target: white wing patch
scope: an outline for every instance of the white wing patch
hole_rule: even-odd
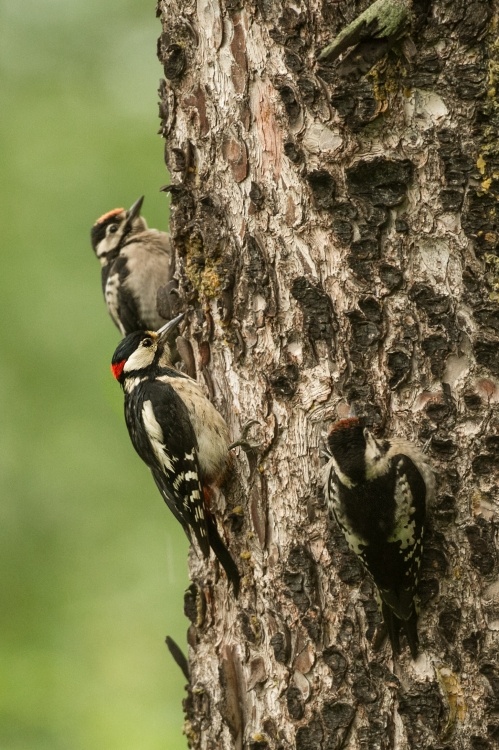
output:
[[[197,458],[202,476],[218,476],[223,474],[228,458],[228,428],[223,418],[213,405],[205,396],[199,384],[190,378],[186,377],[176,377],[174,387],[177,394],[188,408],[198,447],[197,452]],[[173,380],[171,376],[161,375],[156,379],[167,384],[172,384]]]
[[[171,459],[165,449],[163,432],[160,425],[156,419],[151,401],[149,400],[143,403],[142,417],[151,446],[161,466],[169,473],[174,473],[174,467]]]

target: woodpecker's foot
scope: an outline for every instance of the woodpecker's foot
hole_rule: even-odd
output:
[[[229,451],[237,447],[241,447],[245,453],[255,453],[262,447],[258,444],[254,443],[250,443],[247,438],[248,438],[248,434],[252,426],[256,424],[259,424],[258,420],[250,419],[243,425],[240,436],[236,441],[229,445]]]

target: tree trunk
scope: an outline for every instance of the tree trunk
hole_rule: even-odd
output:
[[[199,369],[235,440],[246,420],[259,420],[250,436],[261,445],[252,453],[236,452],[232,475],[217,500],[217,520],[243,575],[241,595],[236,601],[213,559],[208,567],[191,553],[192,585],[188,592],[190,688],[185,704],[187,736],[190,748],[333,750],[493,748],[499,740],[499,589],[496,553],[499,373],[499,280],[497,196],[499,192],[497,0],[415,0],[404,25],[382,42],[368,38],[338,59],[319,64],[315,56],[369,5],[368,0],[295,0],[160,0],[157,8],[163,24],[158,53],[164,68],[160,109],[172,200],[171,234],[177,250],[181,300],[195,308],[188,330]],[[429,512],[420,589],[420,657],[413,662],[407,649],[394,661],[388,642],[375,651],[372,637],[380,620],[372,584],[327,513],[321,487],[322,448],[329,423],[351,410],[365,416],[377,434],[404,436],[426,450],[437,474],[437,497]]]

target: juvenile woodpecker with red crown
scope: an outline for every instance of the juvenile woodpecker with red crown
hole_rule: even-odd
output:
[[[184,317],[182,313],[157,331],[137,331],[125,337],[116,349],[112,359],[112,372],[123,388],[125,400],[125,419],[133,446],[148,467],[165,502],[192,542],[192,533],[204,557],[209,557],[211,547],[231,582],[236,596],[239,590],[240,576],[236,565],[220,536],[214,519],[209,509],[209,502],[213,489],[223,481],[229,462],[228,429],[223,418],[204,394],[199,383],[172,367],[171,353],[167,341],[169,335]]]
[[[169,235],[155,229],[149,229],[146,221],[140,214],[144,196],[142,196],[128,210],[117,208],[105,214],[98,219],[91,230],[91,240],[92,246],[101,265],[102,277],[102,287],[106,304],[111,317],[123,336],[137,330],[156,330],[172,317],[171,313],[166,318],[158,313],[158,291],[171,283],[174,271],[174,256]]]
[[[324,470],[324,489],[329,509],[342,531],[351,549],[357,554],[372,577],[379,592],[383,617],[394,654],[400,654],[400,630],[404,631],[413,659],[418,653],[417,613],[415,599],[422,554],[426,508],[434,493],[434,474],[424,455],[411,443],[401,439],[379,440],[374,437],[359,418],[348,418],[333,424],[328,437],[328,454],[330,458]]]

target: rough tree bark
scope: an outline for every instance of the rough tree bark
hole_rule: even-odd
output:
[[[414,0],[401,38],[390,40],[369,70],[370,40],[338,60],[319,65],[315,56],[369,5],[368,0],[158,0],[162,29],[158,51],[164,70],[160,110],[172,200],[171,232],[177,251],[181,299],[196,309],[187,330],[203,377],[236,438],[245,420],[258,419],[259,452],[237,454],[232,475],[218,501],[217,516],[244,577],[240,599],[235,601],[218,566],[191,556],[192,585],[186,597],[191,678],[186,708],[186,734],[191,748],[314,749],[493,748],[499,741],[499,589],[496,551],[499,375],[499,248],[498,41],[499,0]],[[420,656],[413,662],[407,650],[394,662],[388,643],[376,652],[371,641],[379,619],[371,583],[327,515],[320,482],[321,453],[328,424],[354,407],[380,434],[405,436],[426,448],[438,475],[438,494],[429,516],[421,583]]]

